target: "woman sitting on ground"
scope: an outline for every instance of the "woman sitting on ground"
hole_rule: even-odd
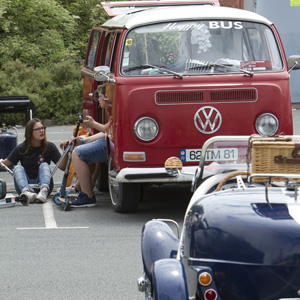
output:
[[[1,161],[8,167],[15,165],[13,172],[15,188],[18,194],[22,194],[26,196],[30,203],[37,202],[46,202],[48,196],[51,192],[53,188],[53,180],[51,176],[51,170],[49,166],[52,160],[56,164],[60,158],[61,155],[55,144],[47,141],[45,132],[46,128],[39,119],[35,118],[28,122],[25,128],[25,141],[20,144],[11,152],[7,158]],[[67,155],[58,168],[64,171],[67,161]],[[30,190],[29,184],[34,184],[38,186]],[[17,165],[19,161],[21,164]]]

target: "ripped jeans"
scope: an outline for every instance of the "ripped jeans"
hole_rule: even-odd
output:
[[[17,193],[20,194],[27,190],[33,192],[38,192],[41,188],[45,187],[48,189],[48,193],[50,194],[53,188],[53,180],[51,176],[51,170],[49,164],[44,162],[40,165],[38,173],[38,177],[36,179],[32,179],[28,178],[28,176],[23,166],[21,165],[17,165],[15,166],[13,171],[15,188]],[[28,186],[31,184],[36,185],[36,186],[32,188],[32,187]]]

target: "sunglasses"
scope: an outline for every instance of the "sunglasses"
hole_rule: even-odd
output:
[[[40,127],[33,129],[33,131],[40,132],[41,131],[45,131],[46,129],[46,127]]]

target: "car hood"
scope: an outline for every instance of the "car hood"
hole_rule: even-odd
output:
[[[198,200],[191,208],[187,215],[185,224],[184,251],[184,256],[190,258],[232,262],[246,264],[275,265],[298,265],[300,257],[300,206],[297,202],[297,196],[294,191],[290,192],[283,188],[269,188],[266,195],[265,187],[252,189],[234,190],[210,194]]]

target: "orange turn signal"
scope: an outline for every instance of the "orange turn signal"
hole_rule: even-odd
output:
[[[142,162],[146,161],[146,153],[144,152],[123,152],[123,160],[127,162]]]
[[[212,278],[210,274],[208,272],[204,272],[200,274],[199,277],[199,283],[203,286],[207,286],[212,282]]]

